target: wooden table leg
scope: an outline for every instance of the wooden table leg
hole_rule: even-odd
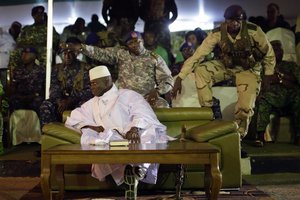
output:
[[[42,155],[41,176],[41,186],[43,194],[45,200],[49,200],[51,199],[50,188],[50,179],[49,181],[51,170],[51,166],[50,162],[51,156],[49,155]]]
[[[222,174],[220,173],[219,164],[219,158],[217,153],[213,153],[215,154],[210,154],[211,166],[211,171],[210,169],[212,179],[211,180],[211,194],[210,199],[213,200],[217,200],[219,193],[220,190],[222,185]]]
[[[177,170],[176,173],[176,200],[182,200],[181,193],[182,186],[184,182],[185,178],[185,165],[181,164],[177,164],[179,165],[176,165]]]
[[[212,181],[211,172],[211,165],[206,164],[205,166],[204,164],[204,171],[205,169],[204,178],[204,184],[205,192],[207,199],[210,199],[211,195],[211,179]]]
[[[57,199],[59,199],[63,200],[64,198],[65,186],[64,171],[64,165],[56,165],[55,170],[56,168],[56,179],[58,183],[59,187],[59,193],[57,195]]]

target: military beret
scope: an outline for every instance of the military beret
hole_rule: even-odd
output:
[[[128,33],[127,34],[124,39],[124,42],[127,43],[131,40],[134,39],[141,39],[142,38],[141,33],[140,33],[136,31],[132,31]]]
[[[45,9],[43,6],[36,6],[32,8],[31,15],[33,16],[37,14],[41,14],[44,13]]]
[[[23,49],[22,52],[29,53],[33,53],[37,55],[38,54],[36,49],[33,47],[27,47]]]
[[[224,13],[224,17],[225,19],[240,20],[245,20],[246,18],[246,14],[242,7],[238,5],[232,5],[230,6],[226,9]]]

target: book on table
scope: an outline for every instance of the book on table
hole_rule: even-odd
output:
[[[129,140],[123,139],[121,140],[113,140],[109,142],[109,146],[128,146],[129,144]]]

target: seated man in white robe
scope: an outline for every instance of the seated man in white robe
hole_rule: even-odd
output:
[[[65,126],[77,129],[82,133],[81,140],[81,144],[91,144],[98,145],[104,142],[107,143],[112,140],[124,138],[134,143],[165,143],[171,138],[166,135],[166,127],[159,122],[151,107],[143,96],[131,90],[125,89],[119,89],[114,85],[109,70],[104,66],[99,66],[89,70],[91,89],[93,93],[94,97],[85,103],[79,108],[73,110],[67,120]],[[157,179],[158,164],[143,163],[138,165],[104,164],[92,164],[92,176],[96,178],[100,181],[104,181],[106,176],[111,175],[118,186],[124,182],[124,174],[132,173],[136,180],[140,180],[144,182],[155,184]],[[125,167],[127,171],[125,173]]]

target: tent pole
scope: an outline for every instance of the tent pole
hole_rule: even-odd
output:
[[[51,78],[52,59],[52,55],[53,35],[53,0],[48,0],[48,10],[47,15],[48,13],[47,30],[47,51],[46,73],[46,77],[45,98],[48,99],[49,97],[49,93]]]

